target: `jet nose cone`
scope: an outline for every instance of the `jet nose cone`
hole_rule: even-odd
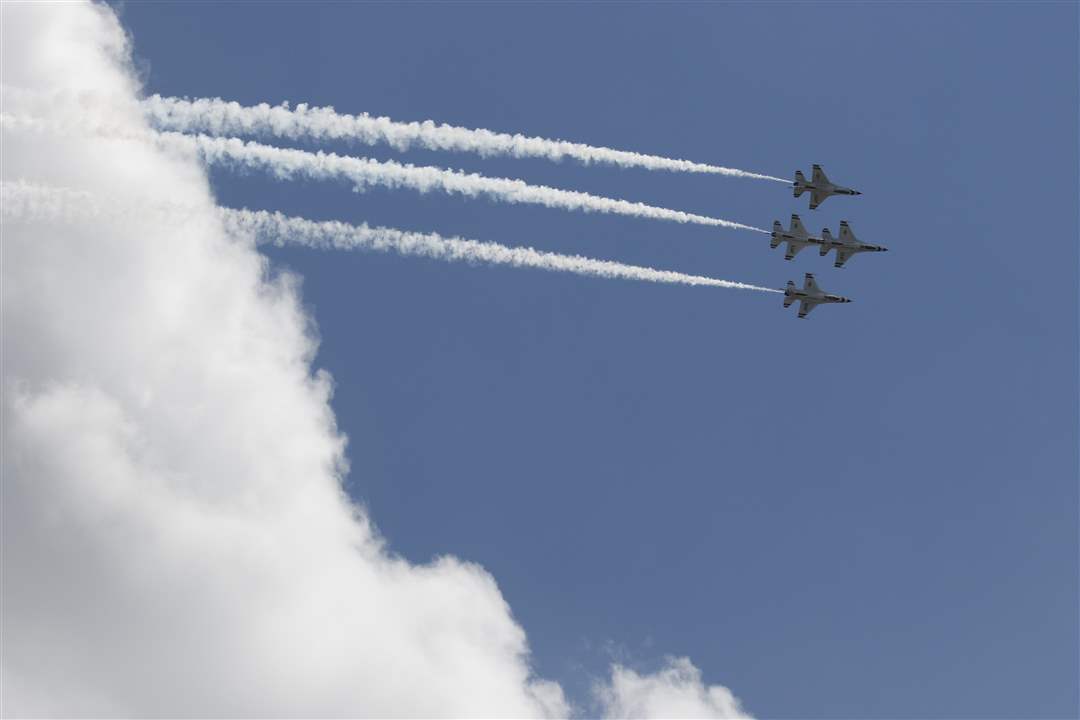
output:
[[[859,195],[864,194],[860,191],[855,191],[854,193],[855,195]]]

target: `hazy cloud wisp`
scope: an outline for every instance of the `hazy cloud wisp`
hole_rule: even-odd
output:
[[[718,685],[708,686],[703,682],[701,671],[686,658],[669,658],[661,669],[651,674],[640,674],[632,669],[617,664],[612,667],[610,679],[594,687],[594,694],[606,717],[631,719],[668,718],[713,718],[740,719],[749,717],[729,689]]]

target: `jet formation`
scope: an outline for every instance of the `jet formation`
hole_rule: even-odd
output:
[[[786,230],[779,221],[774,221],[771,234],[770,247],[774,249],[785,244],[785,260],[793,260],[800,251],[810,246],[816,246],[822,258],[835,251],[834,267],[842,269],[853,255],[866,252],[887,252],[887,247],[862,242],[856,237],[847,220],[840,221],[838,236],[834,236],[828,228],[823,228],[819,235],[813,235],[807,230],[798,214],[792,214]],[[796,171],[792,185],[794,197],[799,198],[805,191],[810,193],[809,209],[814,210],[831,195],[861,196],[860,191],[831,182],[820,165],[813,164],[811,174],[811,181],[807,181],[801,170]],[[806,273],[802,289],[790,280],[784,290],[783,307],[788,308],[795,302],[799,302],[798,318],[805,318],[818,304],[851,303],[850,299],[840,295],[831,294],[821,289],[812,273]]]

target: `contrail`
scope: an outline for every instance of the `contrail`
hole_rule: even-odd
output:
[[[191,99],[154,95],[142,102],[147,116],[156,127],[186,132],[203,132],[218,136],[233,135],[275,136],[293,139],[308,138],[315,140],[347,140],[371,145],[385,143],[402,152],[416,145],[430,150],[468,152],[486,156],[534,157],[557,161],[569,158],[588,164],[592,163],[678,172],[703,173],[790,183],[788,179],[731,168],[553,139],[495,132],[484,129],[473,129],[432,122],[402,122],[366,114],[354,115],[337,113],[332,107],[311,107],[306,104],[271,106],[265,103],[249,107],[217,98]]]
[[[111,128],[54,122],[38,117],[0,113],[0,125],[13,130],[89,134],[126,140],[154,142],[165,148],[200,154],[207,163],[232,164],[269,171],[277,177],[285,179],[300,176],[312,179],[343,179],[351,181],[358,191],[374,185],[393,189],[404,187],[423,193],[436,190],[471,197],[484,196],[500,202],[534,204],[554,208],[613,214],[751,231],[768,234],[767,230],[742,223],[638,203],[527,183],[521,180],[491,177],[428,166],[422,166],[326,153],[274,147],[251,141],[172,132],[115,130]]]
[[[579,192],[529,184],[521,180],[491,177],[428,166],[420,166],[319,152],[280,148],[234,138],[220,138],[203,135],[190,136],[173,132],[157,133],[160,143],[195,150],[209,163],[233,163],[268,171],[280,178],[290,178],[298,175],[314,179],[342,178],[353,182],[358,189],[379,185],[393,189],[404,187],[423,193],[436,190],[469,197],[484,196],[500,202],[536,204],[553,208],[615,214],[752,231],[767,234],[767,230],[737,222]]]
[[[611,279],[627,279],[651,282],[739,289],[778,293],[782,291],[750,284],[589,258],[580,256],[539,251],[529,247],[511,247],[491,242],[484,242],[456,237],[444,237],[434,233],[418,233],[383,227],[371,227],[366,224],[352,225],[335,221],[318,222],[272,212],[222,208],[221,213],[226,226],[233,230],[251,233],[262,241],[280,245],[301,245],[306,247],[328,249],[365,249],[396,252],[402,255],[418,256],[448,261],[460,261],[531,268]]]
[[[540,251],[530,247],[511,247],[495,243],[387,228],[348,224],[335,221],[313,221],[272,212],[217,207],[222,223],[230,233],[251,237],[258,242],[280,245],[297,245],[318,249],[356,249],[398,253],[404,256],[416,256],[452,262],[467,262],[537,269],[610,279],[625,279],[659,283],[739,289],[776,293],[780,290],[744,283],[564,254]],[[19,181],[0,182],[0,215],[6,221],[51,221],[76,222],[80,219],[102,217],[135,220],[145,219],[147,211],[159,213],[173,223],[192,221],[201,217],[197,209],[166,202],[137,202],[128,207],[116,202],[100,203],[92,193]]]

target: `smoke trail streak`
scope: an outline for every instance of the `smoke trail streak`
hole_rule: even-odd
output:
[[[427,166],[416,166],[394,162],[275,147],[237,139],[152,131],[136,133],[109,128],[53,122],[35,117],[0,113],[0,125],[11,130],[89,134],[125,140],[153,142],[166,149],[199,154],[206,162],[265,170],[282,179],[300,176],[318,180],[344,179],[352,182],[359,192],[370,186],[383,186],[392,189],[404,187],[423,193],[438,191],[470,197],[484,196],[500,202],[532,204],[561,209],[622,215],[751,231],[768,234],[767,230],[737,222],[579,192],[531,184],[516,179],[496,178]]]
[[[308,138],[315,140],[349,140],[371,145],[385,143],[400,151],[416,146],[432,150],[470,152],[485,156],[537,157],[555,161],[571,158],[587,165],[592,163],[678,172],[705,173],[791,183],[787,179],[731,168],[553,139],[495,132],[484,129],[471,129],[426,121],[422,122],[399,122],[386,117],[373,117],[367,114],[353,115],[337,113],[332,107],[310,107],[306,104],[271,106],[265,103],[249,106],[214,98],[192,100],[154,95],[142,102],[150,122],[160,128],[188,132],[203,132],[215,135],[240,135],[275,136],[293,139]]]
[[[764,229],[736,222],[617,199],[526,183],[516,179],[496,178],[427,166],[420,166],[319,152],[280,148],[234,138],[219,138],[202,135],[189,136],[171,132],[159,133],[162,143],[191,147],[210,163],[234,163],[268,171],[281,178],[289,178],[298,175],[314,179],[346,178],[361,190],[374,184],[394,189],[404,187],[424,193],[436,190],[468,197],[484,196],[500,202],[534,204],[554,208],[614,214],[767,233]]]
[[[627,279],[652,282],[740,289],[777,293],[782,291],[749,284],[588,258],[580,256],[538,251],[530,247],[510,247],[495,243],[405,231],[384,227],[356,226],[334,221],[319,222],[285,216],[277,212],[223,209],[223,220],[230,229],[253,233],[261,239],[280,245],[295,244],[314,248],[369,249],[450,261],[460,261],[533,268],[611,279]]]
[[[222,222],[232,234],[251,237],[258,242],[280,245],[297,245],[318,249],[356,249],[389,252],[453,262],[465,262],[537,269],[610,279],[625,279],[659,283],[739,289],[776,293],[780,290],[744,283],[564,254],[540,251],[530,247],[511,247],[495,243],[387,228],[330,221],[318,222],[274,212],[218,208]],[[175,222],[183,222],[189,214],[183,206],[167,203],[131,203],[131,207],[101,203],[90,193],[17,181],[0,183],[0,210],[5,221],[50,220],[73,222],[82,217],[117,216],[144,217],[148,211],[164,214]]]

